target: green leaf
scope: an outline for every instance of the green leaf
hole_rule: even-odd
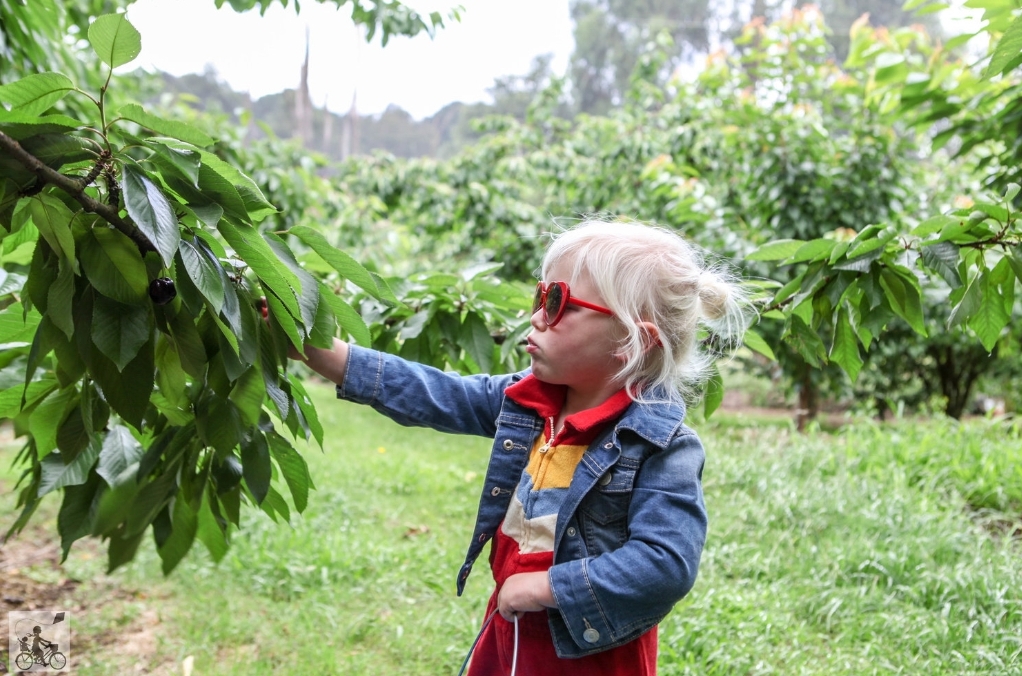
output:
[[[345,301],[334,293],[326,285],[319,283],[321,301],[327,305],[336,317],[342,329],[346,331],[357,344],[364,346],[370,346],[372,342],[369,330],[361,315]]]
[[[0,343],[13,343],[30,342],[42,317],[34,307],[26,317],[25,307],[19,303],[15,303],[0,311]],[[0,418],[13,416],[0,413]]]
[[[783,239],[770,242],[762,246],[747,256],[747,260],[770,261],[781,260],[786,259],[794,255],[806,242],[799,240]]]
[[[304,336],[291,315],[275,294],[267,286],[267,293],[265,297],[269,311],[269,319],[271,326],[279,327],[288,340],[298,351],[304,355]]]
[[[921,246],[920,251],[923,262],[928,268],[934,271],[950,285],[952,289],[962,287],[962,281],[958,270],[959,254],[959,247],[949,242],[938,242],[931,245]]]
[[[195,216],[200,222],[210,228],[215,228],[224,214],[224,210],[219,204],[213,203],[206,205],[201,205],[189,204],[187,207]]]
[[[300,289],[300,281],[285,265],[278,261],[274,252],[254,228],[246,226],[236,227],[222,219],[218,225],[219,232],[242,260],[244,260],[260,279],[288,310],[292,317],[301,317],[301,312],[294,291]]]
[[[711,370],[710,378],[707,380],[704,398],[704,414],[707,419],[717,410],[723,401],[724,395],[724,387],[721,375],[715,363]]]
[[[277,522],[276,514],[281,515],[286,523],[290,523],[290,510],[287,503],[279,492],[272,486],[270,486],[264,501],[260,503],[260,509],[276,522]]]
[[[96,151],[94,143],[87,139],[81,137],[64,134],[40,134],[21,141],[21,147],[27,150],[46,166],[55,169],[67,165],[79,162],[87,162],[92,166],[95,162]]]
[[[27,114],[21,111],[7,111],[0,106],[0,130],[16,140],[23,139],[46,133],[62,133],[82,127],[84,123],[64,115],[52,115],[40,116],[33,114]]]
[[[196,407],[196,427],[199,437],[206,446],[212,447],[221,455],[225,455],[231,452],[241,441],[244,428],[240,414],[232,402],[211,393],[201,400]]]
[[[271,233],[263,236],[266,242],[275,255],[277,259],[286,265],[299,281],[298,300],[301,313],[300,318],[308,334],[315,323],[320,295],[317,280],[298,263],[289,247],[277,236]]]
[[[137,480],[136,475],[138,468],[138,464],[129,466],[116,480],[113,488],[105,488],[105,483],[96,472],[90,473],[90,483],[94,478],[103,488],[99,493],[90,527],[91,535],[102,536],[108,535],[118,530],[126,522],[135,506],[134,503],[141,487]]]
[[[80,485],[86,482],[89,471],[95,463],[101,450],[97,439],[93,439],[86,449],[77,456],[73,462],[65,465],[59,451],[53,451],[44,458],[41,463],[41,478],[37,493],[38,498],[64,486]]]
[[[78,273],[78,265],[75,255],[75,242],[71,233],[70,224],[74,217],[68,206],[52,195],[44,193],[30,199],[29,209],[33,222],[51,249],[69,263],[74,271]]]
[[[163,143],[156,142],[152,139],[145,139],[146,144],[155,151],[151,154],[147,161],[156,166],[161,174],[173,173],[187,180],[193,188],[198,188],[200,161],[200,154],[194,149],[179,149]]]
[[[124,14],[109,14],[98,17],[90,26],[88,32],[88,39],[101,60],[113,68],[129,63],[137,57],[141,50],[141,37],[137,30],[130,24]]]
[[[210,497],[208,492],[204,491],[198,515],[197,537],[206,547],[215,562],[220,562],[229,549],[225,531],[221,526],[213,512],[210,505]]]
[[[1014,272],[1017,279],[1022,280],[1022,246],[1018,245],[1010,248],[1007,257],[1009,264]]]
[[[121,566],[131,561],[134,557],[145,533],[141,532],[133,534],[127,534],[127,527],[123,526],[109,535],[109,541],[107,557],[108,563],[107,571],[108,575]]]
[[[117,116],[131,121],[160,134],[200,147],[210,146],[216,141],[202,131],[188,124],[173,120],[167,120],[149,113],[137,104],[129,104],[117,110]],[[151,142],[157,139],[146,139]],[[191,151],[185,147],[185,151]],[[192,173],[189,170],[186,174]]]
[[[825,258],[829,258],[830,254],[838,243],[834,240],[824,239],[817,239],[807,242],[796,251],[792,256],[790,262],[794,263],[817,260],[822,260]]]
[[[56,448],[59,425],[64,418],[69,406],[76,396],[76,391],[74,387],[68,387],[48,397],[37,406],[29,418],[29,431],[36,443],[36,450],[40,457],[44,457]]]
[[[127,469],[132,465],[139,462],[144,452],[140,444],[126,427],[119,425],[113,425],[103,440],[97,467],[97,472],[106,482],[111,487],[116,487]]]
[[[157,475],[155,479],[141,486],[136,495],[127,516],[127,532],[132,533],[140,533],[144,531],[176,492],[178,472],[172,467]],[[187,443],[174,443],[181,441],[180,436],[187,432],[194,434],[194,430],[189,428],[179,428],[176,433],[173,445],[180,449],[187,449]],[[169,456],[169,448],[165,454]]]
[[[745,346],[759,353],[773,361],[777,361],[775,354],[760,334],[752,330],[746,330],[744,337],[744,342]]]
[[[85,409],[86,398],[82,397],[79,403],[71,408],[67,415],[61,423],[57,433],[57,446],[61,453],[63,461],[67,463],[72,462],[78,455],[94,439],[91,428],[91,408]],[[89,417],[89,426],[85,425],[85,417]]]
[[[784,337],[785,341],[812,366],[819,367],[826,356],[826,350],[819,334],[808,326],[801,317],[794,314],[790,316],[788,330]]]
[[[199,245],[199,240],[191,241],[185,239],[180,242],[179,253],[184,269],[196,287],[209,302],[215,313],[219,313],[223,310],[225,299],[225,283],[228,281],[222,267],[216,259],[211,256],[206,255],[205,248]]]
[[[492,367],[492,359],[494,342],[483,319],[476,312],[469,312],[465,318],[461,328],[461,343],[465,350],[482,372],[489,372]]]
[[[74,88],[72,81],[60,73],[49,72],[29,75],[21,79],[0,87],[0,102],[6,105],[11,111],[29,118],[37,117],[47,110]]]
[[[243,373],[232,389],[229,398],[236,406],[246,424],[250,426],[255,426],[259,420],[263,402],[266,395],[266,387],[261,373],[258,367],[251,367]]]
[[[53,325],[62,331],[70,341],[74,331],[74,325],[72,311],[72,304],[74,292],[75,278],[71,265],[62,261],[60,265],[60,271],[55,282],[50,287],[47,294],[47,314]]]
[[[921,336],[927,335],[922,314],[921,297],[914,278],[910,280],[900,275],[891,268],[884,268],[881,272],[880,283],[891,306],[895,313],[906,321]]]
[[[946,227],[959,224],[959,219],[944,215],[939,215],[929,218],[918,225],[909,233],[915,236],[922,237],[942,231]]]
[[[171,266],[180,241],[180,234],[175,214],[167,198],[157,186],[139,168],[129,164],[124,167],[122,174],[122,187],[125,207],[129,215],[142,232],[158,251],[166,267]]]
[[[258,222],[271,213],[277,213],[277,209],[267,200],[256,183],[248,176],[213,153],[199,150],[203,166],[220,176],[232,185],[243,202],[246,213],[246,221]]]
[[[189,375],[199,380],[204,379],[207,361],[207,354],[201,337],[191,317],[182,310],[168,319],[168,324],[182,368]]]
[[[89,371],[98,386],[102,389],[105,400],[122,419],[141,431],[143,417],[149,405],[149,400],[154,388],[154,343],[150,340],[141,347],[134,358],[120,371],[114,362],[97,350],[92,351],[89,361]]]
[[[309,430],[321,448],[323,444],[323,429],[319,421],[317,412],[311,399],[299,381],[289,378],[288,380],[293,392],[293,401],[298,407],[307,424]]]
[[[849,261],[860,258],[883,248],[893,237],[893,232],[880,235],[874,238],[864,239],[860,241],[857,240],[848,250],[845,255]]]
[[[958,304],[952,310],[948,319],[948,328],[953,328],[968,321],[975,313],[979,308],[982,296],[980,279],[978,277],[970,283]]]
[[[62,562],[66,559],[73,543],[77,540],[90,534],[96,509],[95,502],[102,483],[96,473],[90,473],[86,483],[65,487],[63,500],[57,518],[57,528],[61,538],[62,556]]]
[[[1016,60],[1022,52],[1022,16],[1016,16],[999,41],[993,51],[990,62],[985,70],[984,77],[989,78],[1004,73],[1010,64]]]
[[[200,164],[198,171],[198,188],[189,179],[180,177],[175,173],[163,172],[162,176],[165,183],[181,197],[189,209],[201,214],[200,218],[213,228],[225,214],[243,223],[251,223],[246,207],[236,188],[225,179],[204,164]],[[210,222],[211,217],[217,219]]]
[[[103,295],[126,304],[138,304],[148,301],[148,279],[145,265],[135,244],[126,236],[110,228],[98,227],[93,229],[82,238],[81,260],[87,277],[94,287]]]
[[[1005,302],[993,280],[993,275],[984,272],[974,285],[980,286],[981,296],[979,306],[969,320],[968,324],[976,333],[987,352],[992,351],[1000,337],[1001,332],[1010,320],[1010,304],[1006,310]]]
[[[0,418],[15,418],[22,410],[22,396],[25,400],[25,408],[29,408],[37,402],[47,396],[59,386],[53,378],[44,380],[32,381],[26,389],[22,384],[0,391]]]
[[[250,441],[243,442],[241,446],[241,454],[244,480],[246,485],[258,504],[263,502],[269,490],[272,470],[268,445],[266,439],[262,433],[255,433]]]
[[[267,436],[271,453],[278,465],[291,493],[296,510],[300,513],[304,512],[308,502],[308,495],[310,488],[314,488],[311,476],[306,461],[285,439],[275,432],[271,432]]]
[[[829,357],[831,361],[835,362],[844,369],[853,383],[864,364],[859,353],[857,336],[850,322],[847,310],[842,307],[838,313],[834,329],[834,338]]]
[[[288,231],[316,252],[321,258],[344,278],[352,282],[379,300],[385,300],[373,276],[365,268],[346,253],[331,245],[321,233],[307,226],[295,226]]]
[[[140,349],[149,339],[152,332],[148,308],[136,305],[126,305],[102,296],[96,296],[93,308],[92,331],[92,341],[99,350],[114,363],[118,371],[122,371],[135,357]]]
[[[190,549],[195,539],[198,528],[198,516],[189,505],[185,495],[182,490],[175,498],[171,521],[172,529],[169,536],[157,549],[162,562],[162,572],[167,576],[180,562]]]

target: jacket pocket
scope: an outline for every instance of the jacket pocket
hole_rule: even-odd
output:
[[[629,459],[623,458],[598,479],[597,483],[579,505],[579,522],[590,556],[614,550],[623,545],[628,536],[627,520],[637,466],[633,466]]]

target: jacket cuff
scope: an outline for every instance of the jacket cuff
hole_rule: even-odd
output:
[[[549,575],[552,592],[562,619],[574,642],[584,651],[597,651],[611,646],[615,642],[612,629],[596,598],[589,580],[586,559],[582,559],[558,564],[549,568]]]
[[[344,380],[336,386],[336,394],[338,398],[352,401],[363,404],[371,404],[376,402],[381,392],[384,364],[383,353],[370,349],[349,344]]]

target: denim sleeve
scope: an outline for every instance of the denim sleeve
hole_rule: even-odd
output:
[[[636,477],[628,515],[628,538],[619,549],[593,557],[558,563],[549,572],[552,591],[562,618],[575,643],[584,653],[601,651],[632,640],[659,622],[694,585],[707,530],[707,519],[701,485],[704,451],[698,436],[686,428],[682,434],[671,441],[667,448],[654,453],[644,461]]]
[[[493,376],[483,375],[463,376],[409,361],[393,355],[351,345],[344,380],[337,388],[337,397],[368,405],[402,425],[428,427],[445,432],[492,437],[496,431],[496,423],[506,387],[513,376]]]

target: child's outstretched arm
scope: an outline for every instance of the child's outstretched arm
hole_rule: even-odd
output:
[[[343,383],[347,365],[349,349],[349,344],[335,337],[331,348],[318,348],[306,344],[304,358],[294,349],[289,350],[289,356],[294,359],[300,360],[315,372],[324,378],[338,385]]]

